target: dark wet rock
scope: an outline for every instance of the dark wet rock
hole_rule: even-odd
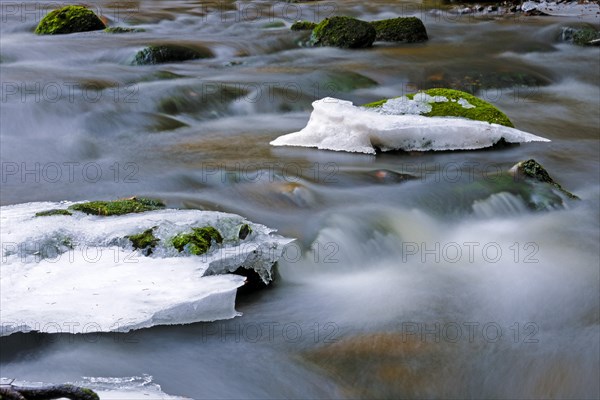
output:
[[[518,178],[525,179],[529,179],[548,184],[554,187],[571,199],[579,199],[577,196],[564,189],[561,185],[554,181],[546,170],[536,161],[532,159],[519,162],[512,167],[510,171]]]
[[[241,226],[238,234],[238,238],[241,240],[245,240],[252,232],[252,228],[247,224],[245,224]]]
[[[207,48],[200,46],[187,46],[175,44],[163,44],[159,45],[151,45],[139,51],[135,56],[133,62],[134,65],[148,65],[187,61],[191,60],[209,58],[213,57],[213,53]]]
[[[290,29],[294,31],[312,31],[317,25],[316,23],[308,21],[297,21],[291,25]]]
[[[420,42],[428,40],[426,29],[423,23],[419,18],[414,17],[396,18],[370,22],[376,31],[376,41],[399,42],[408,42],[406,43]]]
[[[329,46],[343,48],[364,48],[371,47],[376,37],[376,30],[370,23],[349,17],[341,16],[327,18],[320,23],[313,29],[310,41],[310,44],[314,46]]]
[[[40,21],[35,31],[36,34],[44,35],[65,34],[93,31],[105,29],[105,25],[95,13],[86,7],[71,5],[50,12]]]

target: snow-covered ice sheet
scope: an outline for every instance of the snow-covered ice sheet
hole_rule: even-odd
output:
[[[522,4],[522,11],[527,12],[537,10],[547,15],[565,17],[591,17],[596,19],[600,18],[600,5],[596,3],[592,2],[585,3],[576,1],[556,3],[557,2],[533,1],[527,1]]]
[[[461,118],[439,117],[427,117],[419,115],[390,115],[361,107],[354,106],[351,102],[333,98],[326,98],[313,102],[313,111],[307,126],[300,131],[281,136],[269,144],[276,146],[316,147],[320,149],[375,154],[377,148],[383,151],[397,150],[414,151],[445,150],[467,150],[491,147],[501,139],[511,143],[520,143],[536,141],[548,142],[550,140],[522,131],[501,125]]]
[[[246,278],[229,273],[241,266],[253,269],[267,282],[271,279],[271,267],[281,257],[284,246],[292,240],[274,234],[273,230],[261,225],[252,223],[234,214],[193,210],[163,210],[109,217],[91,216],[76,212],[73,216],[57,216],[35,217],[35,212],[66,207],[74,203],[28,203],[0,208],[0,237],[2,252],[2,262],[0,270],[0,335],[30,331],[78,333],[124,331],[158,325],[179,324],[234,318],[237,314],[235,306],[236,289],[244,284]],[[207,225],[217,228],[224,238],[223,245],[201,256],[187,256],[165,243],[176,234]],[[146,256],[131,247],[130,241],[124,237],[153,227],[155,236],[162,240],[151,256]],[[248,223],[253,231],[245,240],[238,240],[239,227]]]
[[[163,392],[161,386],[153,382],[153,377],[149,375],[125,377],[85,377],[80,381],[70,383],[76,386],[83,387],[93,390],[97,393],[101,400],[131,400],[135,399],[160,400],[189,400],[189,398],[169,395]],[[23,381],[10,379],[4,379],[2,380],[15,386],[26,387],[41,387],[51,385],[48,383]],[[55,382],[51,384],[62,384],[63,382],[59,383]]]

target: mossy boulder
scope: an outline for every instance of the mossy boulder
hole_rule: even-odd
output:
[[[197,59],[210,58],[214,56],[212,52],[207,48],[200,46],[187,46],[175,44],[162,44],[160,45],[151,45],[139,51],[135,56],[133,62],[134,65],[149,65],[175,62],[179,62]]]
[[[141,250],[146,256],[151,254],[156,246],[159,242],[159,239],[155,237],[153,232],[155,228],[150,228],[141,233],[127,236],[125,237],[130,240],[134,249]]]
[[[316,23],[308,21],[297,21],[291,25],[290,29],[294,31],[312,31],[317,25]]]
[[[180,252],[186,252],[193,255],[201,255],[206,253],[210,248],[213,241],[220,244],[224,241],[218,230],[210,226],[198,228],[192,228],[192,233],[183,233],[176,236],[171,240],[172,245]]]
[[[66,34],[99,30],[106,29],[105,25],[95,13],[86,7],[70,5],[53,11],[46,15],[39,23],[35,31],[36,34],[46,34],[50,35],[57,34]]]
[[[162,209],[166,206],[160,201],[152,199],[140,198],[133,197],[133,198],[111,201],[97,201],[75,204],[69,207],[70,210],[83,212],[87,214],[103,216],[122,215],[132,213],[137,213],[156,210],[158,209]]]
[[[376,31],[376,41],[399,42],[408,42],[406,43],[420,42],[428,40],[426,29],[422,21],[416,17],[401,17],[370,22]]]
[[[42,211],[35,214],[36,217],[53,216],[71,216],[72,214],[71,212],[66,209],[52,209],[50,210]]]
[[[317,25],[313,30],[309,44],[316,46],[330,46],[342,48],[366,48],[371,47],[376,37],[376,33],[375,29],[370,23],[349,17],[340,16],[327,18]]]
[[[434,88],[414,94],[409,94],[403,97],[408,101],[413,101],[418,103],[424,106],[418,114],[431,117],[458,117],[498,124],[510,127],[515,127],[507,116],[501,111],[491,104],[468,93],[452,89],[448,89]],[[382,108],[390,99],[384,99],[373,103],[365,104],[364,107],[373,108]],[[413,107],[417,109],[420,107]]]
[[[591,24],[583,23],[584,24],[579,24],[562,28],[560,36],[560,40],[563,41],[575,44],[575,45],[584,46],[600,45],[600,31],[595,26]]]
[[[579,199],[577,196],[564,189],[561,185],[554,181],[544,167],[536,161],[532,159],[519,162],[512,167],[510,171],[512,173],[519,179],[530,179],[551,185],[571,199]]]

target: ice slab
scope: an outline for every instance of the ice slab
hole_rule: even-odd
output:
[[[161,386],[154,382],[152,376],[146,374],[142,376],[122,377],[84,377],[81,381],[70,383],[76,386],[88,388],[95,391],[102,400],[130,400],[134,399],[155,400],[191,400],[185,397],[173,396],[163,392]],[[2,379],[13,386],[33,388],[48,386],[52,384],[37,382],[33,382],[10,379]]]
[[[300,131],[281,136],[269,143],[274,146],[289,146],[312,147],[330,150],[376,154],[376,148],[385,151],[395,150],[416,151],[443,150],[467,150],[491,147],[501,139],[509,143],[520,143],[536,141],[549,142],[549,140],[520,130],[496,124],[460,118],[440,117],[427,117],[419,115],[391,115],[356,106],[351,102],[333,98],[326,98],[313,102],[313,111],[307,126]]]
[[[246,278],[230,273],[241,267],[252,269],[266,282],[271,280],[272,266],[281,257],[284,246],[293,240],[276,235],[273,230],[233,214],[193,210],[163,210],[109,217],[92,216],[77,212],[70,216],[35,217],[36,212],[58,208],[66,208],[73,203],[30,203],[0,207],[0,237],[2,252],[2,262],[0,270],[0,335],[30,331],[78,333],[125,331],[158,325],[180,324],[233,318],[238,315],[235,309],[236,289],[244,284]],[[169,239],[179,233],[209,225],[219,230],[224,240],[222,246],[213,246],[206,255],[196,256],[180,253],[169,244]],[[150,256],[145,256],[138,250],[134,250],[126,236],[154,227],[154,235],[161,240]],[[239,227],[248,223],[253,232],[243,240],[238,239]]]

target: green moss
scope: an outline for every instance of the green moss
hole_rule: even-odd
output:
[[[566,190],[559,184],[552,179],[546,169],[542,167],[539,163],[532,159],[527,160],[519,162],[514,166],[512,170],[517,173],[517,177],[524,177],[535,180],[540,182],[549,184],[553,186],[572,199],[579,199],[577,196],[571,193]]]
[[[150,228],[139,234],[131,235],[125,237],[130,240],[134,249],[138,249],[143,251],[144,255],[148,255],[152,253],[159,241],[159,239],[155,237],[153,232],[154,228]]]
[[[451,89],[430,89],[423,92],[430,96],[444,96],[450,101],[446,102],[438,102],[432,104],[432,110],[428,113],[423,115],[432,117],[435,116],[450,116],[459,117],[499,124],[510,127],[515,127],[505,114],[489,103],[465,92]],[[475,108],[465,108],[457,101],[461,99],[468,101]]]
[[[69,209],[86,213],[87,214],[104,216],[121,215],[132,213],[137,213],[161,209],[165,207],[163,203],[157,200],[142,198],[134,198],[112,201],[95,201],[84,203],[75,204],[69,207]]]
[[[285,27],[285,23],[282,21],[272,21],[262,25],[263,30],[264,29],[281,28]]]
[[[145,30],[141,28],[134,28],[120,27],[117,26],[113,27],[108,27],[103,30],[107,33],[118,34],[126,33],[130,33],[145,32]]]
[[[290,29],[294,31],[308,31],[308,30],[312,31],[317,25],[316,23],[308,21],[296,21],[295,23],[291,25]]]
[[[71,212],[65,209],[50,209],[52,210],[47,210],[39,212],[38,211],[35,215],[36,217],[51,216],[62,215],[67,216],[71,216],[72,214]]]
[[[205,254],[211,246],[213,240],[217,243],[222,243],[223,239],[220,233],[214,228],[210,226],[199,228],[192,228],[192,233],[183,233],[176,236],[171,240],[172,245],[180,252],[185,251],[190,254],[197,255]]]
[[[420,19],[415,17],[401,18],[395,18],[370,22],[376,31],[376,41],[405,42],[411,43],[416,42],[420,42],[428,40],[428,36],[425,27]]]
[[[36,34],[67,34],[71,33],[93,31],[107,28],[94,12],[85,7],[70,5],[53,11],[46,15],[39,23],[35,31]]]
[[[375,39],[376,35],[375,29],[370,23],[349,17],[340,16],[325,19],[314,28],[309,43],[314,46],[330,46],[344,48],[362,48],[371,47]]]
[[[87,396],[85,400],[100,400],[100,398],[97,393],[90,389],[86,388],[80,388],[81,392],[84,393],[85,396]]]
[[[151,45],[139,51],[135,56],[133,61],[133,65],[149,65],[175,62],[179,62],[196,59],[210,58],[213,57],[213,53],[207,48],[199,46],[194,46],[194,47],[172,44],[164,44],[160,45]]]
[[[592,45],[592,41],[600,39],[600,32],[593,28],[585,28],[575,32],[573,35],[573,43],[577,45],[583,46],[587,46]]]
[[[433,97],[438,96],[443,96],[450,101],[430,103],[433,109],[429,112],[422,115],[432,117],[439,116],[458,117],[498,124],[510,127],[515,127],[507,116],[493,105],[468,93],[452,89],[447,89],[436,88],[423,91],[426,94]],[[363,105],[363,107],[372,108],[380,107],[388,101],[385,99]],[[466,100],[474,108],[466,108],[457,102],[462,99]],[[405,96],[412,100],[416,94],[409,94]]]
[[[247,224],[245,224],[241,226],[238,234],[238,238],[241,240],[245,240],[253,231],[251,227]]]

